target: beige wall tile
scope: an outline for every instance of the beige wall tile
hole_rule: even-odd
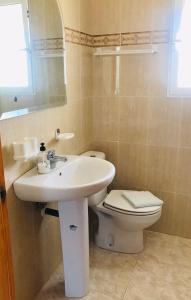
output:
[[[90,150],[100,151],[105,153],[106,155],[106,159],[111,162],[112,162],[116,167],[118,163],[118,142],[102,141],[97,141],[95,140],[91,142],[91,148]]]
[[[73,101],[68,104],[68,113],[69,117],[67,121],[67,123],[65,123],[65,129],[63,129],[67,132],[74,132],[75,136],[75,138],[71,140],[66,141],[63,145],[63,149],[64,153],[68,153],[75,154],[77,149],[81,149],[82,143],[82,110],[83,106],[81,102],[82,101]]]
[[[93,57],[93,72],[92,76],[93,84],[93,88],[92,92],[93,96],[103,96],[101,97],[110,96],[114,96],[115,90],[115,81],[116,63],[115,58],[111,57]]]
[[[148,129],[148,144],[158,146],[168,146],[177,147],[178,143],[180,127],[181,106],[181,102],[179,99],[171,98],[164,98],[154,97],[149,100]]]
[[[34,218],[34,208],[33,204],[29,203],[22,202],[16,199],[12,186],[7,191],[9,218],[11,227],[12,249],[13,256],[14,260],[14,275],[16,290],[17,299],[26,299],[26,290],[30,294],[29,299],[34,299],[36,293],[41,287],[43,283],[40,279],[40,277],[37,273],[36,265],[35,261],[38,254],[36,251],[35,227]],[[54,272],[54,269],[50,270]]]
[[[81,47],[82,46],[78,45],[68,43],[66,44],[67,54],[67,66],[66,64],[67,70],[67,97],[68,101],[79,100],[81,95]]]
[[[116,169],[116,173],[118,173],[118,157],[119,143],[117,142],[113,142],[97,141],[93,140],[95,141],[91,142],[90,150],[100,151],[105,153],[106,155],[106,159],[114,164],[114,165]],[[109,188],[109,189],[113,189],[116,187],[116,183],[117,177],[116,175],[115,177]]]
[[[86,145],[88,146],[92,141],[93,127],[92,129],[93,125],[92,119],[93,117],[92,103],[91,98],[87,98],[80,102],[80,104],[82,108],[82,143],[85,147]]]
[[[153,230],[158,231],[170,234],[177,235],[188,238],[191,238],[191,220],[190,216],[191,206],[191,197],[180,194],[160,192],[155,192],[153,193],[164,201],[161,218],[160,219],[155,225],[150,228]]]
[[[147,147],[143,145],[133,145],[125,143],[119,143],[118,158],[118,164],[116,178],[116,184],[118,188],[131,189],[145,189],[146,185],[146,171],[147,151]]]
[[[49,279],[49,275],[55,270],[58,264],[58,261],[62,262],[62,258],[61,241],[60,236],[59,219],[48,216],[42,217],[39,212],[40,211],[34,207],[33,208],[35,230],[35,236],[37,237],[35,240],[35,247],[36,255],[35,259],[36,267],[38,274],[39,285],[41,285]],[[55,203],[48,206],[52,208],[57,209],[57,205]],[[47,263],[49,260],[51,263]]]
[[[161,191],[171,192],[175,192],[176,186],[176,170],[177,154],[177,150],[176,148],[166,147],[162,147],[148,146],[148,150],[147,171],[147,188],[149,189]]]
[[[118,127],[119,113],[119,102],[117,99],[113,98],[97,98],[93,99],[93,137],[95,140],[110,141],[117,141],[118,139],[118,133],[119,125]]]
[[[112,0],[99,0],[93,1],[95,0],[89,0],[91,1],[92,9],[92,16],[91,31],[93,34],[97,34],[114,33],[120,32],[120,1]]]
[[[153,10],[152,4],[152,0],[132,0],[134,1],[128,0],[121,0],[121,32],[126,32],[147,31],[152,29],[152,8]]]
[[[177,174],[175,182],[176,186],[176,192],[182,194],[190,196],[191,192],[191,186],[190,182],[191,174],[191,149],[189,148],[179,148],[178,152],[177,169]]]
[[[190,216],[191,208],[191,199],[190,194],[187,196],[183,194],[176,194],[175,203],[175,205],[171,212],[174,223],[172,234],[176,234],[183,237],[190,238],[191,238],[191,229],[190,231],[191,225],[191,220]]]
[[[168,45],[158,45],[158,54],[148,55],[134,55],[124,56],[120,57],[120,86],[119,95],[124,97],[127,96],[135,97],[156,96],[161,96],[166,97],[167,93],[168,67]],[[93,96],[111,96],[115,94],[116,74],[116,61],[114,57],[93,57]],[[125,47],[124,45],[123,49],[134,49],[138,46]],[[146,45],[144,46],[139,46],[139,48],[147,48],[151,47]]]
[[[129,97],[127,98],[120,98],[119,105],[120,114],[119,118],[119,141],[125,142],[133,144],[146,144],[147,142],[148,116],[148,98],[133,98]]]
[[[173,15],[173,9],[174,1],[172,0],[153,0],[152,3],[152,30],[169,30],[171,27],[171,23]]]
[[[64,25],[67,27],[78,30],[80,29],[80,0],[59,0],[62,10],[64,21]]]
[[[90,34],[92,33],[91,30],[92,32],[91,22],[92,22],[91,5],[91,1],[89,0],[80,0],[80,31]]]
[[[151,63],[151,56],[149,55],[131,55],[127,56],[122,56],[120,59],[120,96],[125,96],[144,97],[149,95],[150,83],[150,79],[151,75],[150,73],[151,67],[150,69]]]
[[[166,97],[167,95],[168,74],[169,58],[169,45],[167,44],[159,44],[161,45],[157,45],[158,49],[158,53],[149,56],[150,58],[150,63],[151,64],[146,67],[145,67],[144,71],[149,72],[149,95],[154,96],[161,96]]]
[[[165,233],[174,234],[178,231],[176,231],[177,222],[176,218],[173,213],[176,207],[176,195],[175,193],[171,193],[165,192],[155,191],[151,190],[153,194],[165,202],[164,203],[162,209],[162,213],[160,218],[158,222],[151,227],[150,228],[151,230],[158,231]]]
[[[92,60],[92,56],[93,50],[92,48],[83,46],[81,50],[81,70],[80,68],[81,76],[80,74],[81,80],[81,96],[82,100],[84,98],[91,97],[92,95],[92,67],[93,69]]]
[[[181,124],[180,135],[179,146],[182,147],[191,147],[191,121],[190,123],[191,117],[191,99],[189,98],[184,98],[182,101],[182,107]]]

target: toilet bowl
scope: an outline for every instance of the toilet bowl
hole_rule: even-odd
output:
[[[144,208],[142,212],[137,212],[136,209],[127,210],[123,210],[119,207],[112,207],[107,204],[107,199],[116,199],[119,204],[122,199],[123,190],[114,190],[109,193],[109,195],[96,205],[97,206],[92,207],[95,213],[97,214],[99,221],[98,231],[97,232],[95,238],[96,245],[102,248],[119,252],[130,253],[137,253],[143,250],[143,230],[149,227],[155,223],[159,219],[161,215],[161,206],[150,207]],[[90,201],[91,204],[91,198]]]
[[[162,206],[155,206],[139,208],[135,208],[126,201],[122,195],[124,191],[122,190],[112,190],[108,195],[106,188],[100,192],[89,197],[88,200],[88,204],[93,210],[96,214],[98,218],[98,227],[97,231],[95,235],[95,242],[97,246],[105,249],[114,251],[118,252],[131,253],[137,253],[143,250],[143,230],[149,227],[155,223],[160,218],[162,210]],[[104,159],[105,157],[104,153],[90,151],[83,154],[83,155],[94,156]]]

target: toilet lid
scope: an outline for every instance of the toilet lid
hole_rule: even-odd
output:
[[[140,215],[152,214],[161,210],[161,206],[157,206],[138,208],[134,208],[122,195],[123,190],[112,190],[105,199],[104,202],[104,206],[108,208],[115,209],[118,211],[120,211],[133,214]]]

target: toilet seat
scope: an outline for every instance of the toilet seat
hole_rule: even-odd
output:
[[[104,200],[103,205],[107,208],[124,214],[140,216],[144,216],[154,214],[160,211],[161,210],[161,206],[157,206],[138,208],[134,208],[122,195],[123,190],[112,190]]]

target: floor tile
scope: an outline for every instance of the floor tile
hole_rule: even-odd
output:
[[[146,231],[144,235],[144,251],[136,255],[113,252],[98,248],[92,244],[90,246],[90,290],[88,295],[82,299],[87,300],[168,300],[191,300],[191,240],[187,239],[154,232]],[[35,300],[64,300],[68,299],[64,295],[64,284],[63,265],[61,264],[40,292]]]

